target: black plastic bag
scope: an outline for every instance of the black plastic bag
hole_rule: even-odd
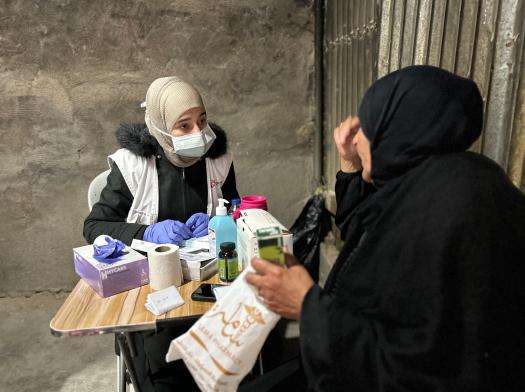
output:
[[[331,228],[331,214],[325,207],[325,200],[321,192],[310,198],[306,204],[298,217],[290,229],[293,234],[293,250],[296,257],[305,267],[309,272],[315,282],[318,282],[319,276],[320,245]]]

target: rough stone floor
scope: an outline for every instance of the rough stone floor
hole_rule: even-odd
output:
[[[117,386],[116,373],[116,359],[114,353],[114,339],[112,334],[81,337],[55,337],[50,333],[49,322],[66,298],[68,293],[55,294],[47,293],[40,293],[29,297],[0,298],[0,392],[95,392],[116,391]],[[286,336],[296,338],[299,334],[297,323],[292,323],[287,327]],[[128,391],[133,392],[132,387],[128,385]]]
[[[100,392],[116,390],[116,362],[113,343],[113,335],[103,335],[84,337],[66,337],[56,338],[50,334],[49,322],[68,294],[39,293],[30,297],[0,298],[0,392],[44,392],[49,391]]]

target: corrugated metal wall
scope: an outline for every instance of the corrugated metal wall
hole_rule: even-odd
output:
[[[480,88],[485,102],[485,131],[474,149],[492,158],[507,170],[515,183],[524,187],[525,132],[519,127],[525,125],[524,112],[525,94],[521,64],[523,50],[524,20],[524,0],[384,0],[380,2],[357,0],[326,0],[325,41],[325,150],[324,173],[330,190],[333,185],[333,179],[338,168],[337,155],[331,139],[331,131],[348,113],[355,113],[357,102],[376,76],[375,63],[379,77],[397,69],[412,64],[429,64],[438,66],[475,80]]]
[[[429,64],[439,66],[466,77],[474,79],[480,88],[485,102],[485,123],[484,132],[474,149],[492,158],[508,171],[517,165],[523,166],[523,153],[517,154],[512,152],[524,142],[512,136],[515,130],[515,118],[514,113],[517,106],[517,94],[520,77],[524,27],[523,0],[383,0],[382,5],[382,16],[378,71],[379,76],[411,64]],[[519,186],[522,179],[515,176],[514,180]]]
[[[325,104],[324,121],[323,148],[324,152],[323,175],[328,189],[334,189],[335,174],[339,169],[339,160],[336,148],[333,144],[332,131],[338,124],[350,114],[356,112],[358,103],[366,89],[377,77],[377,62],[379,35],[379,3],[374,0],[327,0],[325,4],[324,70],[324,100]]]

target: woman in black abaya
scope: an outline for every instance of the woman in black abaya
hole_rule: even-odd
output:
[[[296,265],[283,269],[257,258],[251,261],[258,273],[247,276],[248,282],[256,286],[269,308],[285,317],[300,320],[302,366],[310,389],[318,391],[350,390],[355,392],[394,391],[525,391],[523,356],[525,352],[525,289],[521,288],[525,278],[525,196],[513,186],[501,168],[481,155],[466,151],[479,136],[482,128],[482,101],[475,83],[434,67],[413,65],[378,79],[367,91],[360,105],[358,117],[350,117],[333,132],[341,157],[341,171],[337,174],[336,193],[338,205],[336,220],[345,244],[323,289],[315,284],[302,266]]]

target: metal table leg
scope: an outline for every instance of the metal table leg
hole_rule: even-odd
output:
[[[123,359],[120,354],[117,354],[117,391],[120,392],[126,392],[126,371],[125,364]]]
[[[135,392],[141,392],[140,387],[138,384],[136,374],[132,360],[130,348],[127,343],[127,340],[131,342],[129,334],[119,333],[117,335],[117,339],[120,351],[120,355],[124,362],[126,368],[129,375]]]

